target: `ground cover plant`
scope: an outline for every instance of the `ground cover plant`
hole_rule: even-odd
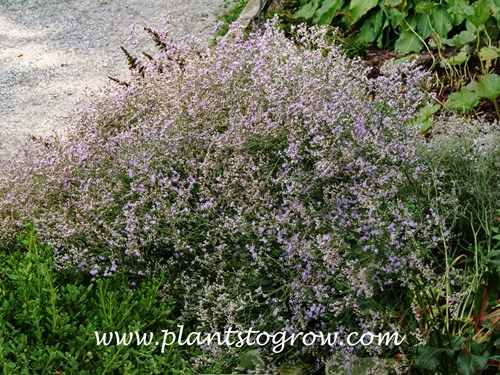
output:
[[[325,30],[303,26],[291,29],[291,39],[271,23],[248,38],[235,30],[235,42],[220,40],[210,49],[194,42],[173,44],[167,34],[147,29],[158,49],[138,57],[126,52],[134,78],[108,87],[81,116],[68,137],[35,139],[25,155],[6,167],[0,181],[0,239],[5,251],[15,248],[26,219],[32,221],[40,239],[53,249],[58,270],[93,279],[107,278],[119,273],[138,283],[163,273],[167,277],[161,293],[175,299],[179,322],[203,332],[253,328],[271,333],[315,331],[334,332],[399,331],[408,338],[400,347],[290,346],[276,354],[270,345],[258,349],[209,346],[191,364],[198,371],[216,373],[236,371],[269,371],[291,365],[305,372],[355,370],[358,358],[372,358],[371,372],[410,371],[474,374],[498,365],[498,290],[494,286],[498,271],[498,210],[500,206],[500,132],[498,123],[470,122],[453,116],[435,119],[436,132],[427,140],[417,122],[421,108],[433,99],[424,89],[428,74],[411,63],[386,64],[374,78],[359,60],[350,59],[325,36]]]
[[[155,279],[147,281],[134,291],[127,278],[120,275],[90,283],[88,278],[73,274],[57,272],[51,249],[39,242],[31,224],[27,224],[25,230],[19,237],[20,249],[14,252],[0,254],[0,293],[1,297],[0,322],[0,361],[4,374],[62,374],[161,374],[170,373],[174,374],[193,373],[189,366],[189,351],[181,351],[179,346],[171,346],[167,352],[160,354],[157,346],[118,345],[96,346],[95,330],[102,334],[112,332],[122,333],[162,329],[174,323],[172,299],[160,300],[159,291],[165,280]]]
[[[437,93],[435,104],[459,112],[471,114],[487,113],[491,118],[500,119],[498,98],[500,91],[498,76],[498,59],[500,55],[499,34],[499,3],[492,0],[467,1],[463,0],[435,1],[385,1],[290,0],[276,2],[275,12],[281,15],[283,24],[307,21],[312,24],[329,25],[338,27],[343,31],[340,41],[350,53],[363,56],[368,65],[377,67],[381,59],[397,58],[397,54],[404,55],[412,54],[412,58],[419,58],[420,64],[435,73],[436,86],[432,89]]]

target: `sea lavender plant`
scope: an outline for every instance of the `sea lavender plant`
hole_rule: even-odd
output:
[[[164,290],[182,302],[182,320],[195,323],[203,332],[254,326],[269,332],[318,330],[327,331],[363,331],[371,329],[393,329],[401,304],[400,295],[414,277],[429,272],[424,254],[437,243],[434,235],[442,222],[425,218],[431,209],[417,210],[407,191],[427,169],[418,156],[418,131],[408,124],[428,98],[421,86],[427,75],[412,65],[388,64],[378,78],[369,78],[362,62],[345,57],[338,46],[328,44],[324,29],[298,27],[290,40],[270,22],[264,30],[247,38],[236,29],[234,42],[220,39],[212,49],[195,42],[173,44],[167,34],[149,30],[159,50],[136,62],[134,78],[125,84],[109,86],[80,117],[75,128],[64,140],[56,137],[35,140],[25,156],[9,166],[0,183],[0,240],[9,245],[25,218],[33,220],[41,238],[54,248],[58,266],[100,277],[123,271],[137,275],[165,271],[170,278]],[[317,364],[339,349],[346,356],[380,354],[380,348],[291,347],[279,355],[281,361],[310,360]],[[271,366],[277,355],[263,351]],[[205,348],[217,353],[228,348]]]

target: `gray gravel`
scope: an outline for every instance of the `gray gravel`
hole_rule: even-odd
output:
[[[123,79],[129,76],[126,59],[120,49],[121,45],[134,52],[131,30],[135,26],[139,31],[146,25],[160,30],[168,15],[172,18],[174,37],[190,34],[208,40],[213,38],[216,15],[224,12],[224,5],[231,6],[233,0],[0,0],[0,159],[7,159],[20,148],[29,135],[43,135],[55,130],[64,129],[70,125],[69,112],[86,103],[86,88],[94,89],[106,83],[109,75]]]

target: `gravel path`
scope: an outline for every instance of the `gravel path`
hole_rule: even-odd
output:
[[[62,129],[68,125],[68,112],[77,108],[79,99],[85,101],[86,88],[94,89],[106,83],[108,75],[120,78],[128,77],[127,61],[120,49],[121,45],[134,52],[130,36],[134,24],[140,31],[144,25],[160,29],[168,15],[172,17],[174,36],[189,34],[208,39],[213,38],[213,27],[216,22],[215,15],[224,12],[223,6],[232,5],[232,0],[0,0],[0,160],[9,158],[22,144],[28,135],[43,135],[54,129]]]

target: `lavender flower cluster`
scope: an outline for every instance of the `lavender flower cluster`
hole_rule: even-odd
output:
[[[414,277],[428,271],[422,253],[435,246],[439,218],[431,211],[418,213],[405,192],[427,169],[418,156],[418,129],[409,125],[419,107],[430,100],[422,87],[427,75],[409,64],[388,64],[378,78],[369,78],[363,63],[345,57],[339,48],[328,43],[323,29],[294,28],[294,38],[288,38],[270,23],[264,31],[248,38],[236,31],[234,41],[219,40],[211,49],[195,42],[171,44],[166,33],[156,40],[159,52],[137,63],[136,74],[130,84],[109,86],[81,116],[74,130],[65,138],[36,139],[28,153],[10,166],[0,181],[0,241],[8,245],[25,219],[33,220],[41,238],[54,248],[58,266],[100,277],[122,272],[137,274],[165,270],[171,279],[164,291],[182,300],[183,320],[196,322],[204,331],[253,326],[269,331],[333,330],[387,328],[396,320],[389,301]],[[373,307],[383,300],[387,307],[377,310]]]

